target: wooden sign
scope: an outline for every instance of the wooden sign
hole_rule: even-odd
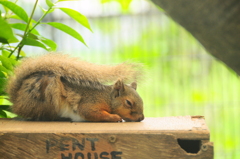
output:
[[[185,117],[182,117],[147,118],[141,122],[104,123],[82,122],[44,122],[22,121],[17,121],[10,119],[0,119],[0,158],[3,159],[36,159],[120,159],[165,159],[169,158],[184,159],[192,158],[197,159],[213,159],[213,143],[209,142],[209,131],[202,117],[183,116]]]

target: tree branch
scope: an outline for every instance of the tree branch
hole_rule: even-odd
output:
[[[240,76],[240,4],[239,0],[229,0],[225,1],[219,0],[210,0],[212,1],[204,0],[176,0],[178,1],[170,0],[152,0],[155,4],[163,8],[170,17],[181,25],[187,30],[205,47],[207,51],[215,57],[220,60],[233,70]]]

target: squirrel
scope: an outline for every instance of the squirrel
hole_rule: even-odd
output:
[[[56,121],[60,120],[104,122],[121,122],[122,120],[129,121],[141,121],[144,119],[143,110],[143,101],[136,91],[137,85],[136,81],[142,76],[142,71],[141,64],[125,62],[114,66],[106,65],[99,65],[85,61],[62,54],[56,53],[50,53],[36,57],[29,57],[22,61],[14,70],[14,75],[11,76],[7,85],[7,92],[9,96],[9,100],[13,103],[12,107],[12,111],[24,119],[38,121]],[[128,85],[124,83],[128,81],[135,81]],[[114,85],[109,85],[109,83],[114,81]]]

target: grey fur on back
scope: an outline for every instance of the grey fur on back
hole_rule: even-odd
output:
[[[101,89],[103,85],[111,82],[115,82],[116,80],[121,79],[125,82],[139,81],[137,80],[142,77],[142,65],[138,63],[128,63],[128,62],[113,66],[107,65],[99,65],[91,63],[81,60],[78,58],[74,58],[67,55],[60,54],[56,53],[50,53],[45,55],[37,57],[33,57],[24,59],[21,63],[15,70],[13,76],[9,78],[7,89],[8,94],[9,94],[13,101],[16,97],[17,93],[21,86],[23,81],[33,74],[42,72],[51,73],[58,77],[62,77],[69,82],[73,84],[92,88]]]

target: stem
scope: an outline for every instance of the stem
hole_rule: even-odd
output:
[[[22,45],[23,40],[27,37],[30,32],[38,25],[47,14],[51,11],[52,7],[49,7],[48,9],[36,23],[32,28],[28,30],[32,17],[36,8],[36,6],[38,2],[38,0],[36,0],[33,10],[31,14],[31,16],[28,23],[24,33],[24,35],[22,39],[19,43],[10,54],[9,56],[10,58],[12,54],[18,49],[18,52],[17,59],[19,58],[20,52],[22,48],[24,45]]]
[[[34,13],[35,12],[38,1],[39,0],[35,0],[37,1],[35,3],[32,11],[28,22],[27,25],[26,29],[25,29],[23,37],[21,42],[20,43],[26,38],[29,32],[28,31],[31,21],[33,17]],[[24,45],[20,45],[18,51],[18,53],[16,59],[18,60],[20,55],[21,49],[22,49]]]
[[[9,50],[12,51],[10,44],[8,42]]]
[[[42,20],[48,13],[52,8],[51,6],[42,16],[36,23],[27,33],[30,33]]]
[[[17,46],[12,50],[8,57],[9,59],[12,55],[20,45],[22,41],[22,39]]]
[[[22,39],[19,43],[10,54],[8,57],[10,58],[14,52],[18,49],[19,50],[17,56],[17,60],[18,60],[20,53],[21,50],[23,46],[22,44],[23,40],[27,37],[29,27],[33,16],[38,2],[38,0],[36,0],[34,6],[34,7],[31,13],[29,20],[27,24],[27,26],[24,32],[23,38]]]
[[[38,2],[38,0],[36,0],[35,5],[34,3],[34,7],[30,16],[29,21],[26,28],[24,34],[24,38],[27,33],[28,33],[28,29],[29,27],[33,16]]]
[[[18,53],[16,59],[17,61],[19,59],[20,53],[24,45],[21,45],[18,49]]]

